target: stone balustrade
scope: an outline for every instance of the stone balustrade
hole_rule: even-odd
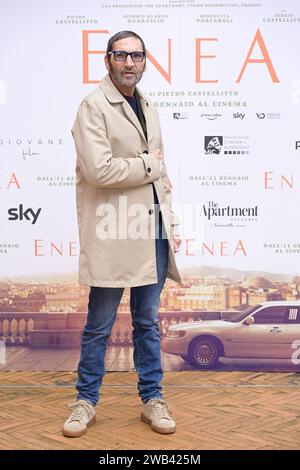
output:
[[[17,312],[0,312],[0,340],[5,341],[6,346],[28,346],[32,348],[76,348],[80,346],[81,334],[86,318],[86,313],[82,312],[70,313],[47,313],[33,312],[29,313]],[[184,322],[192,322],[202,320],[227,318],[238,312],[186,311],[160,311],[159,317],[161,336],[165,334],[168,325]],[[131,316],[130,312],[119,312],[116,319],[109,342],[110,345],[119,346],[132,345],[132,335]]]

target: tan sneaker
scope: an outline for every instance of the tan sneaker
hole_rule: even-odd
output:
[[[150,425],[151,429],[159,433],[165,434],[174,433],[176,430],[176,424],[170,415],[171,413],[166,402],[162,399],[152,398],[147,403],[142,405],[141,418],[142,421]]]
[[[71,437],[78,437],[86,433],[88,425],[89,427],[96,422],[96,416],[94,407],[90,403],[85,400],[79,400],[75,403],[68,406],[73,409],[73,410],[70,416],[64,424],[62,432],[64,436]]]

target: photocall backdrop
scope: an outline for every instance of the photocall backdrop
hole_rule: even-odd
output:
[[[147,68],[139,86],[157,107],[161,122],[167,168],[172,185],[174,210],[181,220],[183,245],[176,257],[184,282],[183,287],[168,280],[162,296],[160,317],[163,334],[170,323],[199,320],[202,312],[218,315],[242,310],[261,301],[278,300],[297,300],[300,295],[300,267],[299,204],[300,164],[299,106],[300,100],[299,46],[300,3],[290,0],[237,1],[102,1],[90,0],[38,1],[0,0],[0,267],[0,335],[3,344],[2,367],[16,367],[16,354],[34,354],[34,348],[47,347],[54,354],[62,354],[64,347],[78,347],[78,337],[67,331],[82,327],[88,290],[77,285],[78,243],[75,198],[75,149],[70,131],[81,99],[95,88],[106,73],[104,55],[108,38],[120,30],[133,30],[143,37],[147,48]],[[126,360],[119,362],[119,367],[130,367],[132,347],[130,337],[129,292],[125,292],[111,342],[115,349],[111,357],[124,347]],[[164,353],[165,368],[190,367],[179,357]],[[60,360],[61,368],[71,367],[71,362]],[[49,356],[45,350],[44,368]]]

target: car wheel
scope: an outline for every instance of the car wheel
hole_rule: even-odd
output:
[[[188,358],[190,362],[198,368],[202,369],[206,369],[213,368],[217,364],[219,357],[219,352],[217,343],[213,339],[207,338],[200,338],[194,340],[191,344],[189,350]]]

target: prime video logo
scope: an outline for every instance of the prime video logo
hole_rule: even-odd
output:
[[[6,351],[5,342],[2,340],[0,340],[0,365],[2,364],[6,364]]]

